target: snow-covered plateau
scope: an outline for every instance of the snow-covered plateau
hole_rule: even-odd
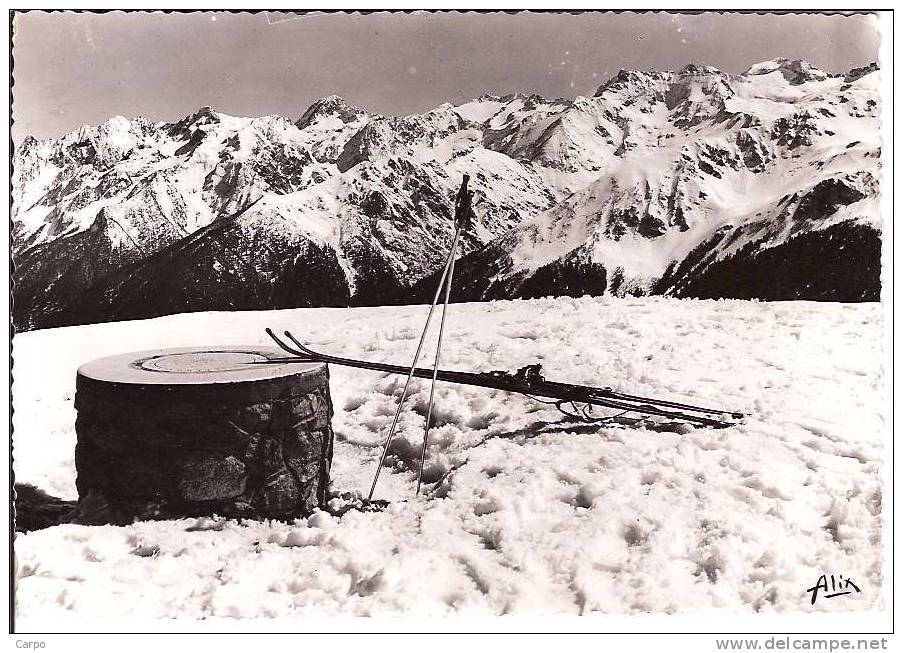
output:
[[[15,536],[18,614],[53,628],[67,618],[528,615],[653,612],[738,614],[881,610],[884,522],[880,469],[885,450],[882,405],[881,307],[877,304],[587,297],[458,304],[450,308],[442,367],[472,371],[510,369],[541,361],[545,377],[746,412],[744,422],[726,429],[696,429],[682,434],[618,426],[556,426],[560,413],[523,396],[440,383],[426,470],[426,492],[413,496],[429,383],[416,381],[376,494],[391,501],[383,512],[318,513],[292,523],[235,521],[207,518],[135,523],[126,527],[62,525]],[[325,353],[406,364],[415,350],[426,306],[314,308],[258,312],[214,312],[33,331],[14,336],[14,450],[16,479],[66,499],[75,499],[73,394],[77,366],[96,357],[155,347],[269,342],[263,328],[289,329]],[[336,443],[332,474],[333,491],[367,493],[404,378],[334,366],[330,369]],[[812,603],[806,589],[831,572],[854,580],[861,592]]]

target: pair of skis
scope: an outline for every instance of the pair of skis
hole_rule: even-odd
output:
[[[618,392],[610,388],[547,381],[541,374],[539,364],[522,368],[515,373],[500,371],[477,373],[436,369],[436,380],[485,388],[490,388],[523,395],[536,399],[541,398],[549,399],[560,409],[572,404],[595,406],[664,419],[703,427],[724,428],[733,425],[744,416],[740,413]],[[292,344],[285,342],[270,329],[265,330],[280,348],[290,354],[291,358],[273,359],[267,362],[320,362],[396,374],[407,374],[412,371],[402,366],[334,356],[317,352],[304,345],[287,330],[284,335]],[[612,416],[595,418],[585,410],[575,415],[583,422],[608,421]],[[433,378],[434,370],[414,367],[412,376],[420,378]]]

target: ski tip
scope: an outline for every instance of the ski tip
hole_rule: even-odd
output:
[[[310,350],[289,331],[285,331],[286,336],[299,350],[305,354],[310,355],[315,355]]]

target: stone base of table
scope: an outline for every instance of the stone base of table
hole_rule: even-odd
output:
[[[108,359],[99,374],[90,364],[80,369],[77,379],[76,465],[79,500],[75,521],[81,523],[128,523],[136,520],[211,515],[251,518],[290,518],[308,513],[325,502],[333,449],[332,412],[326,364],[267,364],[266,359],[278,359],[282,352],[253,348],[220,348],[214,351],[194,349],[166,350]],[[209,360],[222,361],[228,355],[228,370],[173,372],[176,358],[206,353],[216,354]],[[148,353],[163,370],[163,379],[152,369],[135,373],[135,361],[148,360]],[[117,358],[126,365],[126,374],[115,374]],[[191,358],[194,368],[204,356]],[[247,357],[250,371],[240,364]]]

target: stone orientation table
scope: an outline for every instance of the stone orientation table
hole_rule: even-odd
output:
[[[333,448],[332,413],[326,364],[278,362],[285,354],[276,348],[226,346],[165,349],[129,353],[91,361],[78,368],[75,404],[77,411],[76,482],[79,498],[75,522],[95,524],[209,515],[254,518],[289,518],[309,513],[325,501]]]

